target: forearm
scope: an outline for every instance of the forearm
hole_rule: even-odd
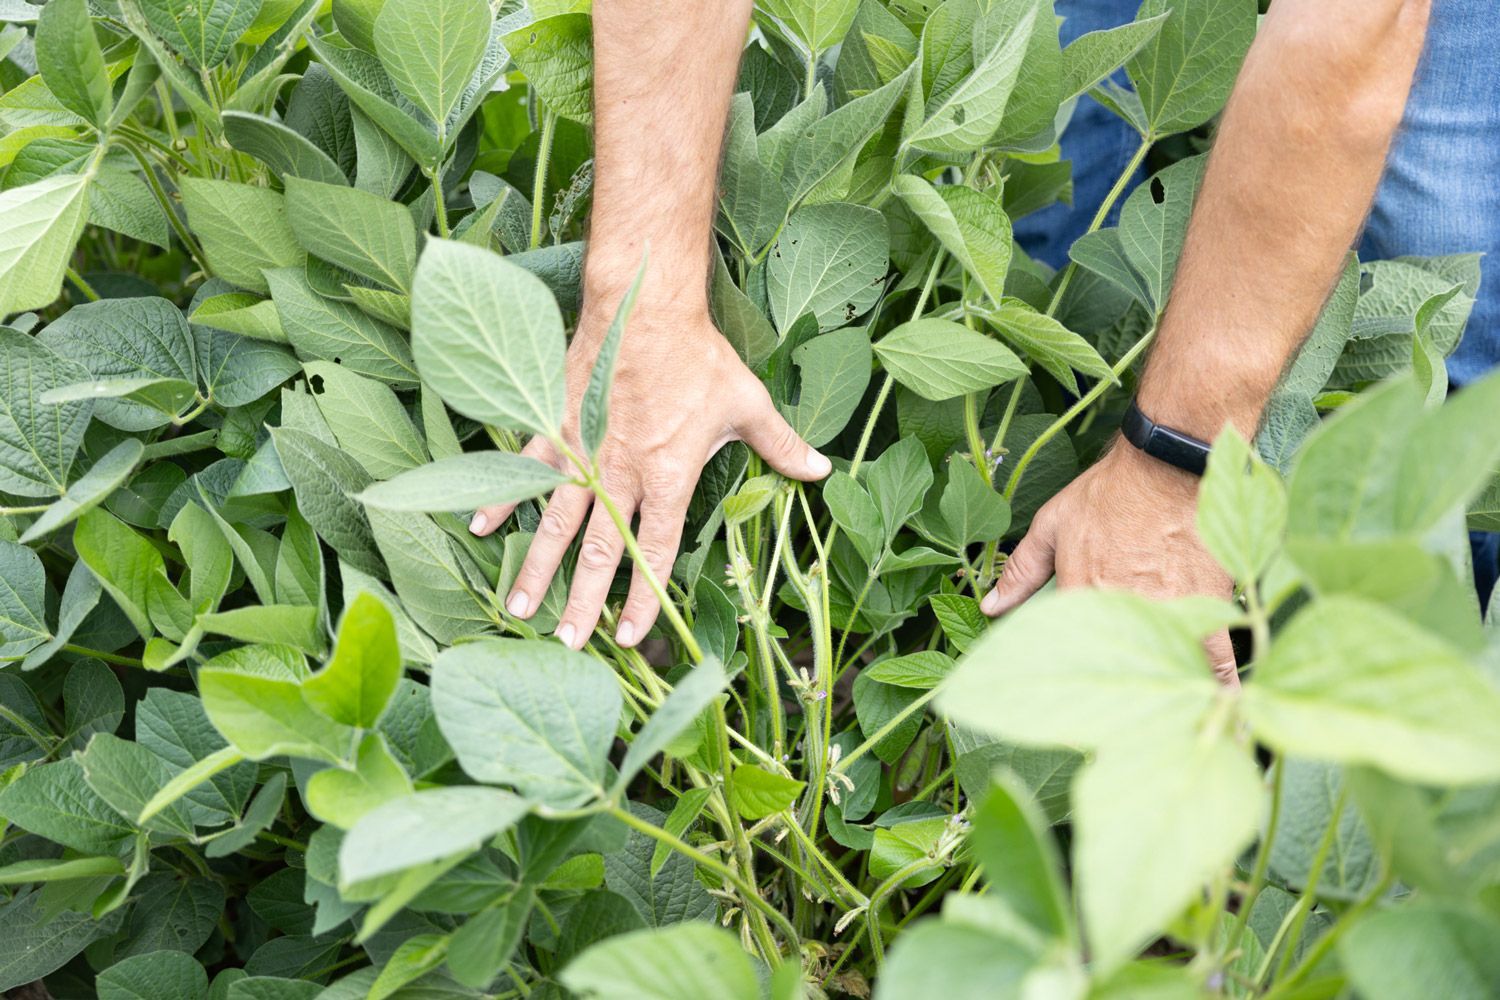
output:
[[[648,243],[650,261],[642,300],[670,309],[705,311],[719,158],[728,107],[752,7],[751,0],[688,0],[672,5],[671,17],[662,16],[660,4],[643,0],[596,0],[593,9],[595,48],[595,183],[585,276],[587,295],[616,299],[633,277]],[[613,301],[600,304],[612,311]]]
[[[1253,433],[1279,374],[1316,319],[1368,212],[1423,44],[1429,0],[1276,0],[1246,61],[1220,127],[1188,233],[1172,295],[1140,390],[1141,407],[1156,420],[1211,440],[1228,421],[1246,435]]]

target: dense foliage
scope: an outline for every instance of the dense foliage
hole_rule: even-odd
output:
[[[614,352],[629,326],[625,301],[586,399],[580,443],[562,441],[564,343],[579,304],[580,239],[589,203],[590,23],[586,2],[450,0],[0,0],[0,590],[0,990],[41,980],[54,997],[244,1000],[592,996],[623,998],[1308,996],[1487,997],[1500,975],[1500,657],[1473,600],[1463,527],[1497,525],[1500,381],[1475,384],[1446,404],[1442,360],[1459,339],[1479,279],[1475,257],[1350,263],[1309,343],[1283,379],[1255,448],[1228,432],[1217,444],[1200,500],[1201,535],[1240,587],[1240,600],[1152,603],[1121,593],[1044,594],[990,630],[976,604],[1033,513],[1108,441],[1162,313],[1201,169],[1202,129],[1219,111],[1256,26],[1253,0],[1147,0],[1136,22],[1060,46],[1050,0],[763,0],[728,126],[712,291],[716,320],[805,438],[837,459],[829,480],[807,488],[774,476],[740,444],[719,453],[700,484],[655,639],[639,653],[598,632],[583,653],[544,638],[561,610],[566,573],[529,623],[501,605],[557,472],[514,453],[526,434],[553,438],[595,486]],[[1064,270],[1054,275],[1015,246],[1010,221],[1071,197],[1056,137],[1085,92],[1136,127],[1141,147]],[[1248,671],[1238,692],[1215,683],[1199,640],[1227,624],[1243,630]],[[481,541],[464,530],[474,505],[526,499],[508,529]],[[1104,226],[1142,161],[1160,168]]]

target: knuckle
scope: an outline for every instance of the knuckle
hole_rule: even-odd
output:
[[[610,541],[595,535],[590,535],[584,539],[580,546],[578,559],[579,565],[589,570],[603,571],[612,569],[618,560],[618,550]]]
[[[553,503],[544,510],[539,518],[537,530],[538,535],[551,541],[564,543],[570,539],[574,532],[574,528],[570,519],[566,517],[557,504]]]

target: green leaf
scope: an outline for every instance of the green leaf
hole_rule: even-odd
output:
[[[385,0],[375,20],[373,35],[375,51],[394,84],[437,124],[439,138],[445,137],[447,122],[484,56],[490,35],[491,11],[485,0],[456,0],[435,5],[418,0]]]
[[[1190,628],[1170,604],[1153,604],[1127,592],[1069,591],[1035,597],[974,642],[945,687],[938,704],[955,722],[1011,740],[1029,744],[1098,747],[1135,731],[1169,732],[1186,730],[1202,717],[1219,692],[1200,642],[1212,628]]]
[[[414,161],[435,170],[444,152],[433,129],[418,119],[421,113],[396,87],[373,54],[339,45],[331,40],[310,38],[307,44],[357,109],[353,114],[359,168],[355,186],[387,197],[392,196],[409,173]]]
[[[170,997],[174,1000],[207,1000],[209,987],[208,977],[202,965],[190,955],[180,951],[163,950],[134,956],[118,962],[101,972],[95,982],[100,1000],[153,1000]]]
[[[1382,861],[1370,828],[1361,818],[1359,809],[1341,806],[1346,784],[1341,767],[1285,756],[1275,765],[1286,770],[1280,779],[1282,786],[1282,804],[1271,844],[1270,870],[1280,883],[1304,891],[1316,876],[1316,894],[1323,899],[1356,900],[1375,888],[1382,876]],[[1325,833],[1333,822],[1338,824],[1319,871],[1314,867]]]
[[[1253,454],[1249,445],[1232,427],[1226,426],[1215,442],[1198,497],[1197,530],[1206,548],[1236,581],[1252,585],[1279,550],[1287,518],[1287,493],[1277,473]]]
[[[138,811],[136,823],[144,824],[158,813],[226,769],[234,766],[245,759],[235,748],[225,746],[173,775]]]
[[[953,321],[929,318],[904,322],[874,344],[874,350],[882,365],[896,381],[926,399],[938,401],[993,387],[1027,374],[1027,366],[1007,348],[995,340]]]
[[[269,291],[264,270],[302,266],[305,254],[290,228],[283,196],[269,189],[217,180],[185,177],[180,179],[179,188],[190,224],[214,273],[240,287],[265,294]]]
[[[109,118],[112,105],[112,96],[103,56],[90,17],[86,0],[61,0],[43,7],[36,28],[36,61],[43,80],[60,103],[98,128]]]
[[[303,360],[329,361],[344,365],[352,372],[400,386],[416,385],[418,378],[406,337],[397,329],[374,319],[349,304],[324,297],[315,292],[301,268],[268,270],[267,279],[280,323],[289,342]]]
[[[37,339],[7,327],[0,327],[0,490],[26,497],[54,497],[65,493],[73,461],[91,417],[93,405],[84,403],[69,403],[57,406],[42,404],[40,396],[52,389],[88,378],[86,369],[58,355]]]
[[[204,708],[218,731],[248,759],[259,760],[283,754],[336,764],[349,759],[354,749],[353,731],[324,717],[306,702],[297,681],[226,666],[215,666],[212,662],[199,671],[198,680]]]
[[[19,658],[51,639],[52,635],[47,623],[46,594],[47,581],[41,560],[34,551],[16,542],[0,539],[0,660]]]
[[[663,822],[662,827],[674,836],[680,838],[695,821],[702,811],[713,792],[712,788],[702,787],[685,790],[678,798],[671,812]],[[664,842],[658,842],[652,855],[648,878],[655,880],[672,852],[672,848]]]
[[[31,766],[17,779],[0,791],[0,813],[14,826],[84,854],[116,856],[135,832],[131,825],[104,801],[85,781],[83,768],[75,758],[69,757],[55,762]]]
[[[971,543],[993,541],[1002,537],[1010,525],[1010,506],[1001,493],[968,461],[959,458],[950,462],[948,482],[939,501],[939,510],[950,531],[954,547],[961,550]]]
[[[549,17],[543,17],[502,37],[503,44],[549,111],[585,125],[592,123],[593,71],[593,44],[591,19],[587,13],[562,13]]]
[[[1090,32],[1079,37],[1063,50],[1064,72],[1061,97],[1064,101],[1082,95],[1111,75],[1158,34],[1171,12],[1164,12],[1112,28]]]
[[[646,272],[648,258],[644,252],[642,262],[630,287],[620,302],[595,359],[580,407],[580,438],[586,453],[595,456],[603,443],[606,434],[609,402],[616,360],[627,324]]]
[[[1492,994],[1495,982],[1500,981],[1500,955],[1492,945],[1500,933],[1500,921],[1478,908],[1432,900],[1421,900],[1392,909],[1379,911],[1355,923],[1338,943],[1339,957],[1353,987],[1367,1000],[1390,1000],[1417,995],[1440,996],[1454,1000],[1479,1000]]]
[[[1058,321],[1014,299],[1008,299],[994,309],[981,312],[981,316],[1007,341],[1022,351],[1072,393],[1079,394],[1074,371],[1099,379],[1114,380],[1115,376],[1109,364],[1090,343],[1081,336],[1069,330]]]
[[[834,521],[854,545],[867,565],[872,567],[876,565],[889,540],[880,510],[864,488],[845,472],[836,471],[824,482],[823,499]]]
[[[616,778],[615,787],[622,792],[629,782],[652,757],[666,749],[674,738],[692,724],[730,683],[720,661],[710,655],[691,668],[690,672],[678,682],[670,694],[647,720],[631,741]]]
[[[327,154],[309,139],[280,122],[259,115],[237,111],[226,111],[223,115],[225,136],[233,147],[260,160],[285,182],[298,178],[330,185],[348,186],[348,181],[341,169]],[[289,217],[295,225],[298,219],[298,210],[292,206]]]
[[[790,206],[796,206],[813,193],[859,150],[879,129],[909,86],[908,72],[904,71],[873,92],[854,98],[813,122],[808,128],[795,135],[790,132],[797,118],[790,114],[766,133],[759,147],[770,155],[766,165],[770,177],[778,179]],[[823,99],[819,95],[817,106],[821,109]]]
[[[959,595],[946,595],[940,594],[929,597],[929,602],[947,638],[960,653],[967,652],[974,640],[985,631],[989,622],[979,609],[977,600]]]
[[[399,995],[403,987],[418,980],[441,965],[447,956],[450,940],[447,935],[423,934],[405,940],[381,969],[368,994],[369,1000],[386,1000],[390,997]]]
[[[131,171],[112,166],[104,166],[91,181],[88,222],[167,250],[170,244],[170,231],[167,217],[140,175]]]
[[[25,986],[59,969],[94,941],[114,934],[119,928],[119,919],[95,920],[87,910],[49,913],[44,898],[39,892],[13,895],[0,909],[0,922],[8,931],[0,945],[0,990],[11,990]]]
[[[364,814],[344,838],[339,851],[339,884],[348,885],[384,876],[422,864],[472,852],[498,834],[515,825],[528,810],[528,802],[498,789],[475,786],[455,786],[427,790],[394,799]]]
[[[154,32],[192,65],[195,70],[213,69],[226,58],[237,40],[251,26],[261,8],[261,3],[250,0],[141,0],[140,8]]]
[[[569,963],[559,976],[566,987],[583,997],[597,997],[612,1000],[701,1000],[707,996],[722,1000],[757,1000],[761,996],[759,984],[746,953],[730,933],[707,923],[682,923],[673,926],[618,935],[588,949]]]
[[[786,810],[794,804],[805,783],[787,776],[770,772],[752,764],[744,764],[735,768],[730,784],[730,796],[731,804],[742,818],[749,820],[761,819]]]
[[[90,739],[87,749],[75,756],[90,787],[119,814],[126,817],[135,817],[143,814],[145,806],[168,781],[172,773],[168,764],[142,745],[102,731]],[[195,834],[194,822],[184,803],[178,802],[159,809],[142,824],[144,828],[167,834],[174,839],[192,839]]]
[[[48,306],[58,297],[67,264],[85,224],[88,208],[89,174],[50,177],[0,193],[0,271],[0,315]]]
[[[1116,968],[1166,928],[1172,919],[1203,892],[1204,883],[1226,871],[1254,836],[1263,811],[1264,795],[1260,772],[1246,751],[1225,737],[1209,738],[1144,729],[1138,735],[1106,744],[1079,774],[1074,789],[1076,836],[1074,868],[1081,890],[1081,908],[1093,956],[1102,972]]]
[[[1062,864],[1048,824],[1027,788],[1013,773],[1003,769],[996,774],[987,795],[974,811],[968,842],[989,883],[991,897],[1005,903],[1014,913],[1050,940],[1071,940],[1074,936],[1069,902],[1062,878]]]
[[[1145,0],[1136,17],[1140,22],[1165,13],[1169,15],[1156,34],[1127,64],[1127,71],[1141,100],[1153,137],[1158,138],[1196,128],[1217,113],[1226,101],[1256,31],[1258,10],[1253,0]]]
[[[872,209],[849,204],[837,203],[804,207],[794,212],[771,250],[767,265],[767,283],[771,312],[778,329],[785,333],[803,313],[813,313],[821,330],[845,326],[870,309],[879,298],[888,265],[888,234],[884,217]]]
[[[524,798],[558,808],[573,808],[606,793],[606,758],[622,708],[619,688],[609,670],[593,658],[550,641],[486,640],[452,648],[439,655],[432,667],[433,704],[440,726],[466,773],[478,780],[513,785]]]
[[[857,0],[763,0],[760,6],[765,12],[777,18],[793,30],[807,51],[815,55],[832,47],[845,37],[860,5]]]
[[[272,604],[247,606],[224,611],[198,614],[195,625],[207,632],[224,635],[243,642],[287,645],[317,656],[327,648],[318,607]]]
[[[870,380],[871,366],[871,348],[867,331],[862,328],[848,328],[814,336],[791,351],[791,361],[800,371],[801,379],[796,404],[783,403],[778,407],[801,437],[813,447],[818,447],[833,439],[848,423],[862,399]]]
[[[1259,737],[1280,751],[1343,764],[1369,764],[1409,781],[1441,785],[1500,780],[1500,693],[1477,668],[1438,637],[1372,603],[1351,597],[1329,596],[1316,601],[1289,623],[1260,663],[1244,694],[1244,714]]]
[[[1010,265],[1012,236],[1010,220],[1001,206],[998,189],[992,194],[959,185],[944,185],[936,188],[920,177],[907,174],[895,178],[891,188],[938,239],[941,244],[976,280],[991,302],[997,306],[1002,302],[1006,275]]]
[[[36,859],[19,861],[0,867],[0,885],[22,885],[45,882],[87,878],[120,876],[126,873],[121,861],[114,857],[82,857],[69,859]]]
[[[450,241],[430,240],[417,267],[413,300],[413,348],[424,381],[435,389],[451,407],[472,419],[513,429],[555,435],[561,432],[564,403],[564,334],[560,314],[550,292],[536,276],[487,251]]]
[[[375,483],[354,497],[368,506],[397,511],[439,512],[471,509],[492,504],[509,503],[543,496],[572,478],[535,459],[508,452],[490,451],[466,453],[412,469],[383,482]]]
[[[174,641],[180,641],[191,625],[192,609],[166,576],[165,564],[161,554],[149,541],[106,511],[96,508],[83,513],[75,528],[73,542],[80,559],[85,562],[143,639],[148,639],[158,630]]]
[[[286,182],[286,207],[291,227],[298,241],[311,254],[365,278],[402,292],[411,292],[411,280],[417,259],[415,222],[406,207],[373,194],[345,186],[291,177]]]
[[[728,121],[718,193],[717,229],[747,257],[754,257],[775,235],[791,206],[782,181],[761,159],[755,127],[755,111],[750,93],[740,92],[732,99]]]
[[[1139,185],[1126,200],[1121,212],[1118,231],[1120,246],[1129,265],[1144,283],[1149,295],[1145,303],[1160,314],[1166,307],[1189,221],[1206,163],[1206,155],[1179,161],[1155,174],[1149,182]],[[1159,186],[1162,200],[1157,201],[1155,191]]]
[[[920,651],[915,653],[880,660],[863,669],[861,673],[872,681],[903,688],[930,690],[940,685],[955,667],[954,659],[944,654],[934,651]]]
[[[874,994],[877,1000],[895,1000],[899,998],[940,996],[948,1000],[978,1000],[1019,994],[1038,960],[1032,945],[997,933],[985,924],[926,918],[901,934],[893,945]],[[1042,981],[1043,970],[1037,969],[1036,981]]]
[[[473,572],[450,538],[425,515],[389,512],[371,508],[367,514],[379,551],[389,569],[389,577],[402,605],[415,624],[439,643],[451,643],[460,638],[492,630],[490,599],[479,597]]]
[[[314,400],[342,450],[348,453],[374,478],[387,478],[421,465],[428,460],[428,451],[401,401],[389,387],[380,381],[355,374],[341,365],[325,362],[311,362],[304,366],[309,382],[314,388]]]
[[[231,292],[207,297],[200,301],[188,318],[191,323],[249,338],[278,343],[288,342],[279,320],[274,302],[246,292]]]
[[[342,829],[352,828],[362,816],[385,803],[412,794],[413,790],[411,779],[392,754],[383,736],[377,732],[368,732],[360,742],[352,769],[326,768],[312,775],[306,782],[305,798],[308,809],[319,819]]]
[[[869,857],[870,876],[883,882],[893,878],[904,868],[915,866],[897,885],[902,888],[916,888],[934,881],[942,872],[942,865],[932,859],[936,852],[937,843],[949,826],[949,820],[943,816],[904,821],[876,829]]]
[[[1033,7],[1017,22],[1013,31],[998,36],[985,56],[975,64],[972,72],[960,83],[945,91],[923,114],[923,119],[903,140],[904,144],[935,153],[966,153],[979,149],[996,134],[1019,78],[1039,14],[1039,8]]]
[[[318,533],[345,561],[372,575],[383,575],[384,567],[375,547],[375,541],[369,519],[353,496],[370,484],[369,476],[351,457],[305,432],[289,428],[279,428],[272,435],[277,454],[296,495],[299,509]]]
[[[402,675],[393,618],[382,601],[374,595],[362,592],[348,605],[340,624],[334,653],[324,668],[303,682],[302,689],[307,703],[332,720],[350,726],[373,728],[382,716]]]

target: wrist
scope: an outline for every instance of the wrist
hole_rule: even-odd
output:
[[[1200,479],[1192,474],[1143,453],[1121,437],[1116,437],[1100,462],[1108,468],[1110,480],[1129,485],[1130,490],[1125,499],[1133,503],[1159,503],[1163,498],[1195,504]]]
[[[643,241],[634,241],[623,246],[591,240],[585,258],[583,272],[583,308],[586,313],[609,320],[636,280],[644,259],[647,267],[636,299],[635,310],[679,322],[686,322],[707,317],[709,313],[709,261],[706,254],[686,254],[652,246],[648,249]]]

